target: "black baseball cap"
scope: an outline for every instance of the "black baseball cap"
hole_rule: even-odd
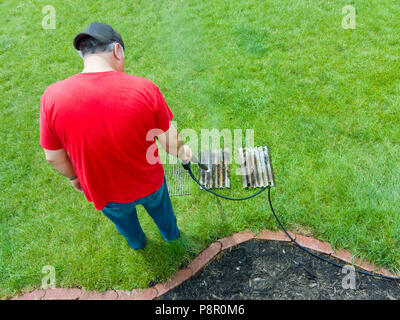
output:
[[[84,38],[88,36],[93,37],[101,43],[106,44],[114,42],[117,42],[125,49],[124,43],[119,33],[110,26],[110,25],[97,22],[93,22],[86,28],[84,32],[79,34],[75,37],[73,42],[75,49],[79,50],[80,41]]]

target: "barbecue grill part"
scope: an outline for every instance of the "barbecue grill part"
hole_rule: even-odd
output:
[[[199,171],[199,180],[206,188],[213,189],[230,188],[230,172],[229,167],[230,159],[229,152],[221,149],[215,149],[213,150],[205,150],[200,153],[200,163],[205,164],[208,168],[208,170],[203,170],[200,166]]]
[[[165,164],[164,167],[165,176],[166,178],[168,191],[170,196],[183,196],[191,194],[191,186],[190,181],[191,183],[190,175],[186,174],[186,170],[179,164]]]
[[[269,154],[269,149],[266,145],[262,147],[246,148],[239,148],[239,154],[241,169],[242,179],[242,183],[244,188],[257,188],[269,186],[275,186],[274,176],[270,158]]]

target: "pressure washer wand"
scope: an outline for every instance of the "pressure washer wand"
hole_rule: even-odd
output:
[[[191,161],[187,162],[188,161],[182,161],[182,164],[185,169],[188,170],[188,169],[190,166],[190,162],[197,164],[203,170],[208,171],[209,169],[207,165],[203,163],[202,163],[198,160],[196,156],[193,155]],[[189,167],[185,167],[185,166],[189,166]]]

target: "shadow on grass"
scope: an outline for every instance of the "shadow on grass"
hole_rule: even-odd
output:
[[[142,260],[145,265],[149,273],[155,276],[148,284],[149,287],[166,280],[172,277],[177,271],[186,267],[194,258],[202,247],[198,244],[203,240],[194,235],[181,231],[179,239],[167,242],[148,238],[145,249],[137,250],[134,252],[141,256]],[[164,270],[160,273],[160,263],[164,265]],[[178,266],[177,261],[182,261]]]

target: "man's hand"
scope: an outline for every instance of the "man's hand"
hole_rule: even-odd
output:
[[[73,180],[71,180],[71,183],[75,190],[81,193],[83,193],[83,190],[80,183],[78,179],[77,178]]]
[[[182,161],[186,163],[192,160],[193,154],[191,149],[188,145],[184,145],[179,149],[178,154],[178,158]]]

